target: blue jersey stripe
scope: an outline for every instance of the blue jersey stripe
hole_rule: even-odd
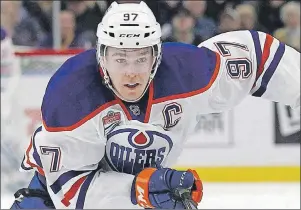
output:
[[[79,193],[78,198],[76,205],[76,209],[83,209],[84,207],[85,200],[88,189],[95,175],[98,170],[94,170],[96,171],[91,172],[86,179],[82,185]]]
[[[24,164],[25,158],[25,154],[21,163],[21,168],[24,170],[30,170],[34,168],[31,167],[26,167]]]
[[[65,184],[73,178],[89,171],[85,170],[87,171],[72,171],[74,170],[66,172],[59,176],[59,177],[50,187],[54,193],[55,194],[56,194],[61,190],[63,185]]]
[[[259,37],[259,35],[257,31],[251,30],[250,31],[250,32],[252,36],[254,44],[256,56],[257,62],[257,68],[258,70],[262,57],[262,51],[260,42]]]
[[[259,89],[255,92],[252,95],[256,97],[261,97],[265,92],[267,88],[267,86],[275,71],[276,70],[281,59],[282,58],[285,51],[285,44],[284,44],[280,42],[277,50],[271,63],[264,74],[262,78],[261,85]]]

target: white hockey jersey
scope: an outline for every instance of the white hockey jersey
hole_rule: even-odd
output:
[[[95,50],[89,50],[73,57],[66,61],[50,80],[45,93],[42,106],[43,125],[37,129],[33,135],[21,166],[24,170],[34,169],[46,178],[48,191],[54,203],[57,208],[140,208],[133,205],[130,200],[130,190],[134,176],[144,168],[157,164],[170,168],[176,161],[181,152],[185,140],[196,124],[196,115],[220,112],[230,109],[238,104],[248,95],[265,98],[272,101],[276,101],[295,107],[300,107],[300,53],[265,33],[254,31],[237,31],[218,35],[196,46],[178,43],[166,43],[162,46],[163,54],[162,61],[146,95],[137,103],[126,103],[117,98],[103,85],[96,59]]]

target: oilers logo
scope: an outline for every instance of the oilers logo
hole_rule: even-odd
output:
[[[165,159],[171,150],[173,146],[172,140],[168,135],[161,133],[157,131],[149,130],[143,130],[132,128],[123,128],[115,130],[107,135],[106,155],[106,159],[111,168],[116,171],[135,175],[140,172],[144,168],[156,165],[160,165]]]

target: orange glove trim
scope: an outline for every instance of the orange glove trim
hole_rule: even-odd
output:
[[[192,190],[191,194],[192,198],[196,203],[200,203],[202,199],[203,195],[203,186],[202,182],[199,177],[199,176],[195,170],[189,169],[188,171],[192,173],[193,175],[194,176],[196,189],[194,190]]]
[[[136,178],[135,187],[136,195],[136,199],[139,206],[146,208],[153,208],[155,207],[151,205],[149,198],[149,182],[151,175],[158,169],[154,168],[146,168],[140,172]]]

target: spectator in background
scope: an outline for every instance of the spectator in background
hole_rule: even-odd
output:
[[[172,0],[174,1],[168,0],[162,0],[164,1],[160,1],[158,5],[160,8],[160,14],[158,20],[158,22],[162,25],[164,25],[166,23],[170,23],[172,19],[172,18],[182,6],[181,0]]]
[[[216,22],[220,21],[219,20],[220,15],[224,12],[226,8],[233,8],[237,5],[243,2],[243,0],[207,0],[207,8],[205,12],[205,14],[206,16],[211,18]]]
[[[283,27],[283,24],[280,18],[280,9],[285,2],[285,0],[267,0],[265,1],[260,1],[259,4],[258,9],[259,7],[258,21],[266,28],[267,28],[268,33],[272,34],[277,28]]]
[[[52,2],[50,1],[39,1],[23,0],[22,3],[23,8],[26,10],[31,17],[36,19],[39,25],[43,30],[46,34],[47,33],[51,32],[52,28],[52,24],[51,26],[52,20]]]
[[[206,10],[207,1],[195,1],[187,0],[183,2],[183,6],[190,11],[196,20],[196,26],[195,24],[196,33],[198,34],[206,40],[206,39],[210,38],[216,34],[216,25],[213,19],[206,17],[204,14]]]
[[[166,39],[167,37],[171,36],[172,30],[171,21],[174,15],[182,8],[182,4],[181,0],[176,0],[172,1],[168,0],[162,0],[164,1],[160,1],[158,6],[160,6],[159,18],[158,22],[160,23],[162,32],[162,39]]]
[[[60,12],[60,23],[61,29],[60,27],[61,35],[61,47],[62,49],[73,48],[83,48],[88,49],[94,47],[96,44],[96,38],[94,32],[91,31],[77,32],[76,29],[75,14],[71,11],[65,10]],[[49,33],[45,40],[40,44],[40,47],[51,48],[52,48],[53,44],[53,40],[52,33],[53,32]]]
[[[254,6],[250,4],[246,3],[243,3],[236,6],[236,10],[238,13],[240,17],[241,21],[241,29],[244,30],[255,30],[265,32],[267,32],[267,29],[260,24],[257,20],[257,14]]]
[[[40,41],[44,38],[45,34],[44,30],[40,26],[37,20],[33,17],[25,10],[21,7],[22,1],[1,1],[1,25],[7,32],[8,36],[10,36],[14,45],[25,46],[37,46]]]
[[[219,34],[231,31],[235,31],[240,29],[241,23],[240,17],[236,10],[235,10],[231,8],[226,8],[219,18],[219,22],[218,27],[217,34]]]
[[[300,51],[300,2],[290,2],[285,4],[284,4],[280,11],[280,15],[281,19],[284,24],[284,27],[282,28],[277,29],[274,33],[275,38],[276,38],[299,51]]]
[[[196,45],[200,44],[203,40],[202,37],[195,33],[194,26],[195,28],[196,21],[191,13],[187,9],[183,8],[182,9],[178,11],[178,13],[173,16],[172,21],[172,35],[163,40],[165,42],[179,42]]]
[[[97,25],[101,22],[103,15],[104,15],[98,4],[94,3],[94,7],[93,7],[83,0],[69,1],[71,0],[64,0],[65,6],[66,4],[66,9],[72,11],[75,15],[77,28],[76,29],[78,33],[88,31],[92,31],[96,34]]]

